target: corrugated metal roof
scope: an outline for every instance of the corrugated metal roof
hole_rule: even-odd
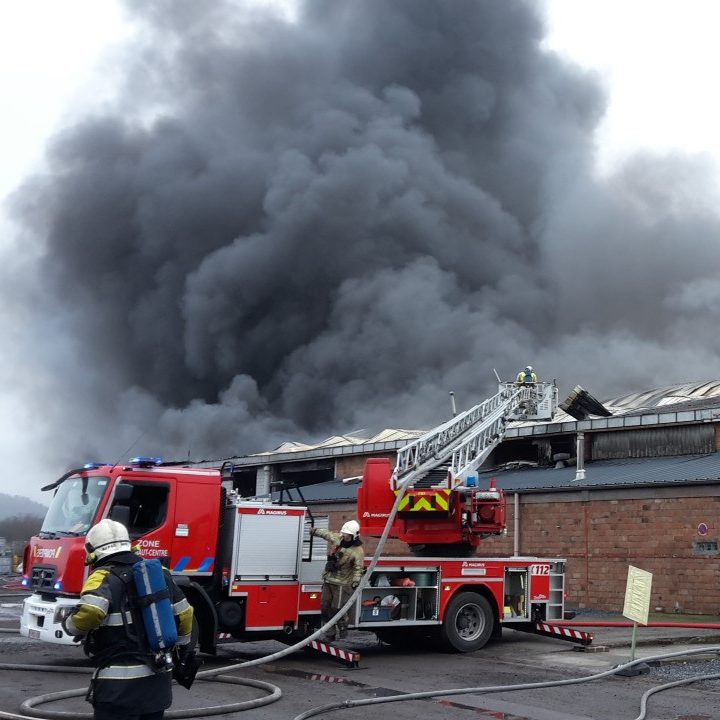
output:
[[[706,422],[717,422],[720,418],[720,398],[715,398],[647,409],[629,409],[625,412],[615,412],[609,417],[592,417],[579,421],[558,412],[552,421],[514,422],[509,423],[505,435],[505,439],[530,436],[538,436],[581,431],[634,428],[652,425]],[[612,410],[611,406],[605,405]]]
[[[655,425],[720,421],[720,381],[678,384],[623,396],[602,402],[614,415],[606,418],[593,417],[579,421],[559,409],[551,422],[541,421],[509,422],[504,439],[599,430],[613,430]],[[239,466],[246,466],[352,455],[392,452],[424,434],[425,430],[392,429],[388,428],[370,437],[362,437],[356,434],[332,436],[318,443],[312,444],[289,441],[273,450],[249,455],[201,461],[192,464],[198,467],[218,467],[224,460]]]
[[[612,399],[603,404],[613,406],[618,410],[652,408],[698,400],[706,400],[713,397],[720,403],[720,380],[709,381],[690,383],[682,383],[629,394]]]
[[[678,413],[686,411],[720,409],[720,381],[677,384],[634,393],[608,400],[603,400],[602,404],[612,413],[612,417],[605,419],[594,416],[587,420],[579,421],[561,410],[557,410],[551,422],[537,421],[512,422],[507,425],[515,431],[508,434],[509,437],[532,434],[550,434],[558,432],[572,432],[585,429],[617,428],[652,423],[648,421],[633,422],[632,418],[644,416],[658,416],[658,423],[688,422],[714,420],[719,418],[715,415],[688,417],[674,417],[668,413]]]
[[[425,431],[397,429],[387,428],[369,438],[350,435],[335,435],[315,444],[307,444],[291,441],[284,443],[274,450],[256,454],[250,457],[257,455],[270,455],[294,452],[303,452],[325,448],[360,446],[386,442],[409,441],[421,436]]]
[[[707,455],[681,455],[674,457],[621,460],[607,460],[587,464],[585,480],[575,480],[576,467],[554,469],[548,468],[532,468],[509,470],[498,470],[478,474],[478,485],[482,488],[488,486],[491,478],[495,478],[497,486],[506,491],[553,490],[581,490],[585,488],[649,486],[704,482],[720,482],[720,452]],[[353,502],[357,497],[357,484],[345,484],[340,479],[301,487],[306,502]]]
[[[487,487],[491,478],[495,478],[497,486],[506,491],[555,490],[629,486],[648,486],[705,482],[709,481],[720,482],[720,452],[706,455],[690,455],[645,459],[608,460],[586,464],[586,479],[575,482],[576,470],[575,466],[558,469],[534,468],[506,470],[496,470],[479,474],[479,488]],[[358,484],[348,484],[336,479],[331,481],[301,487],[303,496],[308,503],[337,502],[355,502],[357,495]]]
[[[351,436],[346,436],[339,435],[332,436],[317,444],[306,444],[293,441],[289,441],[282,444],[274,450],[267,453],[258,453],[261,454],[285,453],[292,452],[301,452],[320,448],[335,447],[340,447],[365,443],[363,439]]]
[[[364,442],[369,443],[373,443],[390,442],[402,440],[407,441],[413,440],[421,436],[427,432],[427,430],[386,429]]]
[[[587,487],[612,486],[650,485],[705,481],[720,481],[720,453],[715,452],[707,455],[689,455],[655,458],[637,458],[594,462],[586,464],[586,479],[575,481],[576,471],[575,466],[562,468],[537,468],[506,470],[495,470],[479,474],[478,482],[481,487],[487,485],[490,478],[495,477],[498,486],[504,490],[553,489],[567,488],[580,489]]]
[[[236,456],[192,462],[193,467],[217,468],[226,463],[239,467],[250,467],[266,464],[273,464],[349,456],[394,452],[411,441],[425,434],[426,430],[386,429],[369,438],[363,438],[352,436],[333,436],[320,443],[314,445],[295,442],[286,442],[274,450],[250,455]]]

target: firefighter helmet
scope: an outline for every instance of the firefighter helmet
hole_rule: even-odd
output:
[[[533,370],[532,366],[526,366],[525,371],[528,372],[532,373],[533,371]]]
[[[108,556],[123,551],[130,551],[131,545],[127,529],[124,525],[111,519],[105,518],[92,527],[89,531],[86,537],[86,549],[88,553],[94,556],[92,562],[95,562]]]
[[[349,520],[343,524],[340,531],[342,534],[346,534],[350,535],[354,538],[358,536],[360,528],[359,523],[354,520]]]

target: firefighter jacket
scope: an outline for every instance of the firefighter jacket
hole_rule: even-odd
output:
[[[315,528],[312,534],[327,541],[330,545],[327,565],[323,577],[323,581],[329,584],[340,585],[351,585],[360,581],[364,572],[364,554],[360,537],[356,538],[349,547],[343,547],[342,542],[342,534],[326,530]]]
[[[130,551],[113,554],[97,563],[83,586],[79,603],[73,614],[64,619],[64,628],[72,636],[85,636],[85,649],[98,665],[92,685],[93,703],[110,703],[117,708],[139,714],[154,713],[168,708],[172,702],[171,685],[171,665],[158,667],[147,643],[140,614],[131,608],[125,582],[111,571],[135,565],[141,558]],[[178,646],[190,643],[194,611],[167,571],[165,577],[178,629]]]
[[[537,384],[537,375],[535,372],[527,373],[523,370],[524,371],[519,372],[517,377],[516,384]]]

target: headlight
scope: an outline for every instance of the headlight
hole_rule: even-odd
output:
[[[54,623],[62,623],[68,616],[72,614],[76,606],[70,605],[58,607],[55,611],[54,616]]]

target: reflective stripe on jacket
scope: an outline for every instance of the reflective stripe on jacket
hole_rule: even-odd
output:
[[[144,664],[136,664],[134,665],[113,666],[101,667],[96,674],[96,679],[109,680],[127,680],[151,676],[156,674],[155,670]]]

